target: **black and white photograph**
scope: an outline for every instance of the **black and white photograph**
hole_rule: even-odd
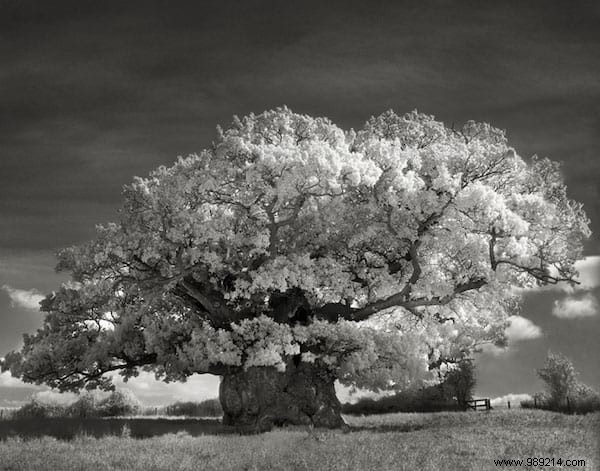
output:
[[[98,471],[297,470],[323,471],[600,470],[600,0],[378,0],[0,0],[0,471]]]

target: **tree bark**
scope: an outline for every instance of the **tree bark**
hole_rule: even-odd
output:
[[[341,415],[341,406],[335,392],[334,384],[335,378],[325,369],[314,364],[289,362],[285,372],[281,372],[273,367],[254,367],[224,376],[220,386],[220,400],[224,413],[223,424],[234,426],[240,431],[250,433],[266,431],[273,427],[287,424],[296,425],[312,425],[316,427],[337,428],[345,425]]]

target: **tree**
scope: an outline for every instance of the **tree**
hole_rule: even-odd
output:
[[[475,375],[475,365],[473,360],[467,358],[458,362],[455,368],[448,371],[442,384],[444,391],[450,393],[457,401],[460,406],[466,407],[466,402],[473,398],[473,391],[476,384]]]
[[[165,381],[180,381],[197,372],[221,375],[220,395],[225,423],[249,430],[262,430],[279,423],[309,423],[336,428],[343,424],[333,381],[375,389],[398,389],[434,381],[446,358],[457,358],[485,342],[501,342],[507,317],[519,306],[515,287],[575,280],[574,262],[581,256],[583,240],[589,236],[588,222],[581,205],[568,199],[558,164],[537,157],[527,164],[508,144],[504,132],[486,124],[469,122],[457,130],[416,111],[400,116],[391,111],[369,120],[359,132],[344,132],[327,119],[296,114],[285,107],[235,120],[227,130],[220,129],[211,148],[161,168],[125,187],[120,222],[98,227],[96,240],[60,251],[57,269],[71,273],[72,280],[40,303],[46,315],[41,330],[25,336],[22,351],[8,354],[2,366],[27,382],[44,383],[62,390],[112,387],[107,373],[119,370],[126,379],[146,369]]]
[[[583,389],[583,385],[580,385],[577,379],[578,375],[572,363],[568,358],[561,354],[549,352],[545,360],[544,366],[536,371],[538,376],[546,383],[546,388],[549,395],[550,405],[557,407],[564,407],[568,396],[576,393]]]

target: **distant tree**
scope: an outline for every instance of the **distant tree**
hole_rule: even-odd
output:
[[[549,400],[556,405],[562,405],[566,400],[567,396],[574,393],[579,390],[578,375],[571,361],[563,355],[558,353],[549,352],[545,360],[544,366],[537,370],[537,374],[546,384],[546,388],[549,395]]]
[[[500,341],[509,315],[519,306],[515,288],[575,280],[574,262],[580,257],[589,222],[580,205],[568,198],[558,165],[546,159],[523,160],[509,144],[504,132],[487,124],[470,121],[460,128],[448,127],[431,116],[415,112],[400,116],[391,111],[369,120],[359,132],[345,132],[327,119],[304,116],[283,108],[239,119],[220,133],[210,149],[159,169],[125,187],[120,223],[99,226],[95,241],[61,251],[57,269],[71,273],[72,281],[41,302],[46,315],[42,329],[25,337],[22,351],[8,354],[2,366],[23,380],[68,390],[112,387],[107,373],[118,371],[127,379],[146,369],[165,381],[180,381],[197,372],[224,376],[219,389],[225,423],[257,431],[280,422],[337,427],[343,423],[333,381],[374,389],[399,389],[435,379],[443,361],[482,343]]]

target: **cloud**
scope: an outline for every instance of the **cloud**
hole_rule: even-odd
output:
[[[498,347],[491,344],[486,344],[482,346],[481,351],[496,356],[505,354],[509,352],[511,347],[514,343],[529,340],[540,338],[543,334],[541,328],[528,319],[517,315],[513,315],[508,318],[509,325],[505,330],[505,334],[507,338],[508,344],[507,348]]]
[[[0,373],[0,387],[26,387],[30,385],[28,385],[19,379],[14,377],[8,372]]]
[[[503,396],[494,398],[490,402],[493,407],[506,406],[509,400],[512,408],[516,407],[520,407],[520,402],[527,400],[532,400],[532,396],[528,394],[520,394],[510,393]]]
[[[509,325],[505,331],[509,343],[538,338],[542,336],[542,332],[541,328],[528,319],[517,315],[508,317]]]
[[[560,300],[555,300],[552,314],[557,317],[564,319],[571,319],[585,317],[591,317],[597,315],[599,307],[598,301],[594,295],[589,292],[582,297],[578,297],[568,296]]]
[[[582,290],[590,290],[596,287],[600,286],[600,256],[589,256],[575,263],[575,267],[579,273],[578,281],[581,283],[575,289]]]
[[[375,400],[395,394],[395,391],[391,391],[385,390],[377,392],[352,386],[347,386],[342,384],[336,380],[335,385],[336,395],[341,403],[348,403],[353,404],[363,399],[375,399]]]
[[[20,307],[28,309],[37,310],[40,308],[39,303],[46,297],[34,289],[26,290],[14,288],[5,284],[0,288],[7,293],[11,301],[11,305],[14,307]]]

